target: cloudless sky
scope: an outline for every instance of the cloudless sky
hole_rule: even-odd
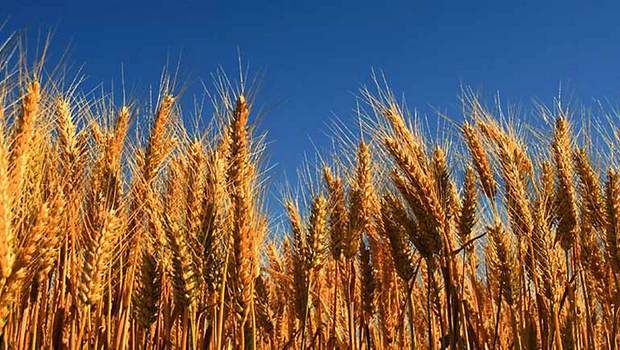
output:
[[[409,105],[435,119],[434,109],[457,114],[460,85],[469,85],[491,97],[496,91],[513,103],[530,104],[533,98],[551,102],[561,87],[575,99],[588,103],[594,98],[608,98],[614,102],[620,92],[620,2],[616,1],[382,1],[171,1],[48,1],[6,0],[0,2],[0,18],[8,17],[8,25],[1,34],[26,28],[31,39],[39,32],[55,31],[52,49],[60,51],[70,46],[70,62],[84,67],[90,83],[109,83],[119,77],[123,64],[127,85],[142,93],[157,82],[165,62],[181,62],[182,82],[188,86],[186,99],[201,91],[201,79],[208,80],[220,64],[231,75],[236,75],[238,50],[252,72],[265,71],[258,104],[269,110],[260,127],[269,132],[271,162],[278,164],[272,171],[273,180],[293,179],[306,154],[312,155],[314,146],[328,141],[328,125],[335,115],[349,123],[354,123],[355,92],[370,81],[371,68],[384,71],[396,94],[405,94]]]

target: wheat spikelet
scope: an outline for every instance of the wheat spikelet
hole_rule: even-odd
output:
[[[580,181],[580,187],[581,197],[585,203],[582,206],[586,219],[595,227],[601,229],[605,227],[603,204],[600,183],[598,176],[593,168],[587,155],[585,149],[577,149],[574,153],[575,169]]]
[[[576,236],[577,222],[577,218],[576,197],[573,182],[573,174],[574,174],[571,155],[570,126],[567,120],[563,117],[559,117],[556,121],[553,143],[552,145],[558,181],[558,191],[557,195],[559,220],[556,239],[560,242],[561,246],[566,250],[570,248]]]
[[[54,265],[54,261],[57,257],[59,250],[59,246],[62,240],[60,234],[61,223],[63,216],[63,212],[66,208],[62,195],[57,195],[50,210],[50,216],[48,224],[48,233],[42,238],[41,247],[42,251],[40,254],[38,261],[37,282],[42,286],[44,282]]]
[[[388,149],[397,162],[405,177],[412,186],[419,197],[422,203],[428,211],[429,217],[433,219],[435,223],[442,227],[445,220],[445,216],[436,193],[433,190],[432,178],[424,171],[420,163],[414,159],[393,139],[388,138],[384,141]]]
[[[386,143],[388,149],[398,163],[406,178],[406,179],[394,172],[392,177],[398,189],[409,202],[410,206],[422,228],[420,239],[425,243],[427,257],[440,252],[443,247],[442,239],[445,228],[446,217],[436,193],[433,190],[433,184],[431,180],[418,164],[397,145],[395,140],[387,138]]]
[[[534,213],[535,223],[531,238],[531,254],[528,250],[527,260],[534,259],[527,265],[530,276],[538,276],[538,283],[542,284],[543,293],[547,299],[552,300],[556,296],[556,291],[553,274],[551,246],[550,238],[552,234],[548,222],[544,219],[545,203],[540,203],[537,209]],[[531,270],[537,268],[536,274]]]
[[[544,204],[544,209],[543,218],[549,222],[553,222],[555,218],[556,214],[556,204],[557,204],[554,200],[555,185],[555,181],[554,169],[552,165],[549,161],[543,161],[540,167],[541,168],[541,172],[539,190],[539,196],[537,200],[539,203]]]
[[[413,257],[413,252],[406,236],[407,235],[405,226],[394,213],[400,205],[394,197],[387,194],[384,198],[381,212],[382,216],[383,230],[389,241],[391,250],[392,257],[396,271],[403,280],[409,281],[413,275],[414,270]]]
[[[182,230],[176,223],[172,222],[168,216],[165,216],[165,229],[172,254],[173,283],[175,295],[175,303],[183,309],[194,307],[198,295],[199,281],[199,274],[188,243],[187,233]]]
[[[490,281],[498,286],[496,290],[502,295],[503,299],[508,305],[512,305],[517,299],[518,295],[518,291],[516,279],[514,272],[517,262],[515,258],[512,245],[510,241],[510,237],[504,230],[500,222],[488,228],[489,244],[487,247],[487,261],[491,277]]]
[[[158,200],[152,190],[146,190],[144,194],[145,196],[145,204],[144,208],[148,222],[147,226],[149,233],[144,242],[150,242],[155,250],[154,254],[156,255],[160,270],[166,274],[170,274],[172,263],[172,257],[167,242],[166,230],[164,224],[163,213]],[[138,245],[138,250],[145,247],[142,245]],[[139,258],[140,251],[137,252]]]
[[[599,242],[594,238],[592,234],[584,233],[581,239],[581,258],[582,262],[586,268],[589,289],[593,292],[593,297],[599,300],[601,304],[609,303],[613,298],[613,289],[610,289],[606,282],[609,277],[609,272],[613,270],[613,265],[616,264],[615,259],[610,259],[614,248],[603,251],[599,248]],[[605,248],[610,246],[606,243]]]
[[[392,346],[394,345],[397,332],[398,316],[399,313],[398,308],[402,307],[397,303],[398,295],[398,284],[397,279],[394,273],[388,269],[381,270],[381,282],[380,295],[378,298],[377,303],[379,326],[383,333],[383,343],[387,346]]]
[[[263,333],[269,335],[273,333],[274,329],[274,324],[272,314],[270,292],[268,285],[268,280],[259,275],[255,280],[256,298],[256,312],[257,322],[259,327]]]
[[[305,251],[307,246],[306,235],[303,226],[303,221],[299,212],[298,206],[290,199],[286,204],[286,208],[288,212],[288,216],[291,228],[293,235],[293,240],[295,243],[295,250],[299,252],[303,256],[308,254]]]
[[[108,137],[108,141],[104,151],[104,156],[103,173],[102,177],[104,180],[103,190],[105,191],[107,199],[113,208],[118,208],[121,204],[123,192],[123,180],[121,159],[125,143],[125,140],[129,125],[130,110],[126,105],[120,108],[117,114],[116,122],[114,127],[113,134]]]
[[[121,228],[120,218],[114,210],[110,210],[101,214],[100,220],[91,231],[85,249],[84,265],[81,274],[79,283],[79,295],[82,301],[87,305],[95,306],[101,300],[103,291],[105,274],[114,253],[113,249]]]
[[[607,219],[606,242],[607,257],[613,270],[617,273],[620,271],[620,255],[618,251],[619,242],[620,220],[620,180],[616,172],[612,170],[608,171],[605,194]]]
[[[153,126],[151,132],[145,155],[143,176],[146,183],[149,184],[155,176],[163,160],[167,155],[170,150],[170,141],[166,136],[166,129],[175,100],[175,98],[171,95],[164,95],[158,108]]]
[[[155,258],[150,252],[146,251],[142,256],[141,267],[139,275],[139,281],[135,295],[135,309],[137,321],[147,330],[156,319],[159,308],[159,304],[161,289],[161,273],[158,269],[158,264]]]
[[[394,131],[396,138],[402,140],[405,148],[416,158],[421,162],[425,164],[425,152],[423,144],[420,141],[407,125],[403,116],[403,114],[397,104],[392,100],[385,105],[377,106],[388,120]]]
[[[228,204],[228,195],[226,181],[226,159],[218,152],[214,152],[207,174],[202,213],[204,213],[202,225],[198,239],[202,245],[205,276],[206,283],[214,289],[219,283],[225,251],[228,246],[230,221],[230,216],[226,217]]]
[[[392,178],[397,188],[407,201],[416,219],[409,218],[405,207],[400,204],[400,201],[394,201],[400,205],[393,207],[393,212],[398,221],[405,226],[409,236],[409,238],[416,248],[424,258],[429,259],[440,252],[443,246],[442,238],[436,227],[432,227],[432,221],[427,217],[428,215],[423,204],[414,191],[400,174],[394,173]]]
[[[111,145],[110,158],[112,163],[115,164],[120,161],[120,159],[127,134],[129,128],[130,110],[129,106],[122,106],[118,112],[114,129],[113,140],[112,138]]]
[[[459,206],[458,197],[454,196],[455,192],[455,186],[451,178],[450,170],[447,163],[447,156],[443,148],[439,146],[437,146],[433,149],[431,161],[436,190],[442,204],[442,208],[446,214],[447,219],[454,217]]]
[[[318,268],[322,267],[323,262],[326,249],[326,236],[327,232],[326,223],[326,215],[327,209],[326,204],[326,200],[321,194],[313,200],[308,226],[308,245],[310,249],[308,260],[308,268],[316,270]]]
[[[67,162],[71,162],[77,153],[77,144],[75,136],[76,132],[75,125],[72,119],[71,110],[69,103],[66,99],[61,98],[57,98],[55,102],[55,109],[58,128],[58,133],[61,146]]]
[[[185,186],[187,202],[187,223],[190,234],[196,238],[200,229],[204,213],[203,212],[204,195],[206,174],[206,161],[203,147],[200,142],[194,141],[189,147],[186,173],[187,181]]]
[[[307,247],[305,242],[305,238],[295,237],[294,244],[291,250],[290,267],[292,273],[294,285],[293,290],[293,306],[292,308],[297,319],[304,321],[309,295],[307,292],[309,275],[306,266]]]
[[[239,96],[234,113],[231,132],[231,144],[229,152],[229,174],[234,221],[233,232],[233,246],[237,287],[240,292],[238,296],[239,303],[243,308],[244,312],[248,312],[253,300],[253,282],[255,277],[257,248],[260,239],[251,226],[254,219],[254,209],[252,205],[251,175],[250,170],[249,138],[247,128],[249,109],[244,96]]]
[[[174,222],[182,222],[186,214],[187,204],[186,190],[185,186],[186,184],[184,180],[187,175],[186,158],[173,158],[169,165],[165,182],[165,192],[163,198],[163,209],[171,218]]]
[[[20,291],[26,289],[26,285],[33,272],[28,270],[36,256],[37,248],[42,238],[46,232],[49,222],[49,208],[46,202],[40,208],[38,212],[34,223],[25,237],[25,241],[18,250],[12,270],[0,290],[0,322],[3,327],[12,309],[11,305],[17,301],[19,296]]]
[[[96,145],[100,148],[104,148],[107,141],[107,137],[101,129],[101,127],[96,120],[94,120],[90,122],[89,126],[89,130],[94,141]]]
[[[34,130],[39,114],[40,102],[41,96],[40,85],[38,81],[34,81],[28,85],[22,101],[22,112],[14,125],[13,138],[10,156],[10,169],[12,196],[14,203],[18,203],[22,193],[22,187],[25,181],[24,176],[30,153],[29,146],[32,140]]]
[[[351,191],[350,226],[345,242],[345,256],[350,259],[358,252],[360,243],[364,232],[371,236],[376,237],[376,228],[375,222],[377,215],[377,202],[374,191],[371,157],[368,145],[362,141],[359,146],[357,156],[357,163],[353,187]]]
[[[484,149],[478,134],[472,125],[467,122],[462,125],[462,129],[469,151],[471,154],[473,161],[475,167],[481,182],[484,193],[490,198],[495,197],[496,191],[496,184],[488,157],[487,153]]]
[[[362,292],[362,309],[367,320],[372,317],[374,312],[375,298],[375,293],[377,286],[372,265],[370,260],[371,260],[370,248],[364,244],[362,245],[360,257],[361,270]]]
[[[470,237],[477,220],[476,214],[477,208],[477,192],[475,182],[476,181],[474,171],[471,167],[467,167],[465,174],[462,205],[458,225],[458,232],[461,242],[464,243],[468,241]]]
[[[339,260],[343,247],[345,233],[346,229],[349,225],[348,211],[346,205],[345,192],[341,177],[334,177],[331,169],[326,166],[323,171],[329,194],[329,203],[331,208],[330,213],[330,225],[331,253],[335,260]]]
[[[533,227],[533,223],[529,197],[527,190],[527,184],[523,175],[525,170],[522,165],[523,164],[517,155],[519,147],[508,135],[502,133],[500,136],[501,141],[496,143],[500,167],[504,183],[506,203],[513,230],[517,236],[528,237],[532,231]]]

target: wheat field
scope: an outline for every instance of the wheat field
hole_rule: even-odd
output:
[[[463,94],[463,117],[446,124],[445,140],[433,138],[384,85],[360,91],[366,111],[357,117],[362,130],[356,140],[340,135],[344,151],[335,151],[308,168],[314,179],[302,181],[301,195],[288,192],[281,197],[283,220],[265,207],[269,170],[264,160],[270,146],[254,125],[254,92],[222,77],[213,84],[211,122],[203,129],[188,128],[174,84],[165,76],[154,102],[133,100],[119,105],[111,95],[96,98],[81,92],[78,84],[47,70],[42,60],[29,65],[9,40],[0,51],[0,342],[2,349],[595,349],[616,349],[619,342],[620,206],[620,175],[614,161],[618,120],[609,116],[610,133],[589,125],[561,104],[538,111],[549,127],[533,128],[497,108],[486,107],[474,93]]]

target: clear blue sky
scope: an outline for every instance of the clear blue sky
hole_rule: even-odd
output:
[[[8,17],[10,30],[27,28],[31,38],[39,31],[55,28],[53,47],[57,51],[71,45],[70,62],[83,65],[91,83],[108,82],[118,78],[123,63],[128,85],[141,88],[156,82],[168,57],[175,63],[181,53],[182,71],[191,93],[200,91],[200,79],[207,80],[220,64],[229,72],[235,73],[238,48],[253,71],[266,70],[259,104],[271,110],[260,125],[270,133],[270,159],[279,166],[272,171],[274,179],[293,178],[306,153],[313,154],[313,145],[327,142],[327,125],[335,114],[351,122],[355,103],[352,93],[369,81],[371,67],[384,71],[396,92],[406,94],[409,103],[434,118],[433,107],[455,113],[460,84],[470,85],[488,95],[498,91],[512,102],[527,104],[535,97],[547,102],[557,95],[560,85],[576,99],[589,103],[594,97],[614,100],[620,92],[620,21],[620,2],[546,1],[318,1],[147,1],[28,1],[4,0],[0,6],[0,17]]]

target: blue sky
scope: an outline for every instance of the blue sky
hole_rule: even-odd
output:
[[[265,71],[259,103],[270,111],[261,122],[261,128],[270,132],[270,160],[278,166],[271,171],[275,181],[293,178],[306,153],[312,155],[314,145],[328,142],[328,125],[335,115],[353,124],[354,94],[361,85],[369,83],[371,68],[384,71],[394,90],[407,96],[408,104],[435,119],[434,108],[457,116],[460,84],[469,85],[489,96],[497,92],[513,103],[528,104],[535,98],[548,102],[558,95],[559,87],[574,99],[589,103],[595,98],[608,98],[613,101],[620,92],[620,45],[619,2],[544,1],[307,1],[147,1],[28,1],[4,0],[0,6],[0,17],[8,17],[8,30],[27,29],[30,38],[54,28],[53,52],[70,47],[69,63],[84,65],[89,84],[118,80],[123,64],[127,85],[144,94],[149,84],[156,83],[166,62],[181,59],[182,82],[188,86],[186,99],[201,90],[201,79],[207,80],[220,64],[231,74],[236,73],[238,49],[253,72]]]

